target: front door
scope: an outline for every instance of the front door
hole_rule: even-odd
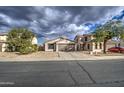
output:
[[[80,44],[80,48],[83,52],[85,49],[85,44]]]

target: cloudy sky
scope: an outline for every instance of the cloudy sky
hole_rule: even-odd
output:
[[[123,22],[124,10],[123,12],[124,7],[120,7],[98,6],[97,7],[93,6],[81,6],[83,7],[75,6],[69,6],[63,7],[65,6],[58,6],[54,7],[52,6],[48,7],[32,6],[34,7],[29,6],[25,7],[21,6],[7,7],[8,6],[4,7],[1,6],[0,9],[0,32],[8,32],[11,28],[18,27],[25,27],[31,30],[37,35],[39,44],[43,43],[46,39],[47,40],[61,36],[66,36],[70,39],[72,39],[76,36],[74,35],[81,34],[89,33],[93,31],[94,31],[97,26],[103,24],[109,20],[113,19],[122,20]]]

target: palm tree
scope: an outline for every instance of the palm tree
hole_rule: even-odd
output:
[[[106,23],[100,27],[97,28],[94,34],[95,38],[95,41],[98,42],[103,42],[103,46],[104,44],[103,48],[103,52],[106,53],[106,49],[107,43],[108,40],[114,38],[112,37],[117,37],[121,39],[124,39],[124,29],[123,25],[121,21],[110,21]]]

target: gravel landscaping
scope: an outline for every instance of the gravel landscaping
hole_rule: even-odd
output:
[[[50,60],[97,60],[101,59],[99,60],[112,59],[124,59],[124,54],[114,53],[103,54],[99,54],[91,55],[86,53],[86,54],[83,52],[50,52],[38,51],[40,52],[30,53],[32,54],[21,55],[16,52],[0,52],[0,61],[42,61],[47,60],[45,61]]]

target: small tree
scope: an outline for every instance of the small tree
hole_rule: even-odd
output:
[[[31,47],[34,46],[32,44],[32,40],[35,35],[30,31],[28,29],[22,28],[14,28],[16,29],[12,29],[8,34],[8,39],[7,37],[8,43],[8,47],[10,51],[14,51],[19,52],[25,54],[30,53],[35,51],[37,50],[33,48],[35,47]]]

